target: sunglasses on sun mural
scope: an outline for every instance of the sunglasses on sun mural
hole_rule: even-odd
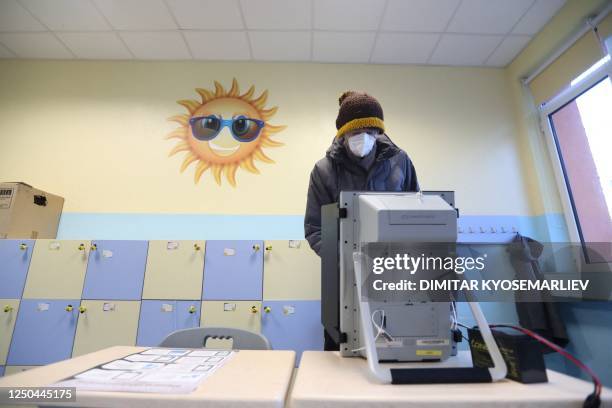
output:
[[[265,122],[263,121],[242,116],[239,116],[232,119],[223,119],[219,117],[211,115],[202,117],[192,117],[189,121],[193,136],[200,141],[208,141],[214,139],[221,131],[225,127],[229,127],[232,135],[234,139],[240,142],[249,142],[254,140],[259,136],[261,129],[265,126]]]

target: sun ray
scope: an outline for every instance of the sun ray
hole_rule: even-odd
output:
[[[271,125],[266,123],[265,128],[266,133],[277,133],[287,128],[286,127],[285,125]]]
[[[214,94],[211,92],[205,89],[201,88],[196,88],[196,92],[200,95],[202,100],[202,104],[204,104],[209,101],[213,99],[214,99]]]
[[[261,174],[259,170],[255,165],[252,157],[247,157],[240,163],[240,167],[252,173],[259,174]]]
[[[284,145],[284,143],[280,142],[274,140],[269,137],[266,137],[262,139],[261,145],[265,147],[279,147]]]
[[[242,99],[245,100],[250,100],[250,99],[254,93],[255,89],[254,86],[251,86],[246,93],[239,97]]]
[[[206,162],[201,161],[198,165],[195,172],[194,177],[194,182],[196,185],[199,181],[202,175],[206,170],[210,168],[210,164]]]
[[[237,97],[239,94],[239,86],[237,81],[234,77],[232,80],[232,85],[230,90],[227,95],[229,97]]]
[[[179,115],[175,115],[167,119],[169,121],[175,122],[183,126],[185,126],[188,124],[190,116],[186,114],[183,114]]]
[[[173,131],[166,136],[166,139],[171,139],[176,138],[184,140],[186,139],[186,135],[185,128],[178,128]]]
[[[266,155],[265,154],[261,149],[262,148],[258,148],[254,150],[253,154],[254,158],[259,160],[263,162],[270,163],[275,163],[273,160]]]
[[[235,179],[236,172],[238,168],[238,164],[234,163],[231,164],[227,165],[226,165],[224,169],[224,171],[226,178],[232,187],[236,187],[236,177]]]
[[[278,107],[272,107],[272,108],[265,110],[261,110],[260,113],[263,119],[266,120],[270,119],[277,111],[278,109]]]
[[[200,104],[200,103],[194,100],[181,100],[177,102],[177,103],[183,106],[188,110],[190,115],[191,115],[199,108]]]
[[[216,164],[214,165],[213,165],[211,170],[213,173],[214,178],[217,184],[220,185],[221,185],[221,175],[223,167],[220,165]]]
[[[265,106],[265,104],[267,100],[268,95],[268,91],[266,90],[262,92],[262,93],[259,97],[254,100],[251,101],[251,105],[252,105],[261,111]]]
[[[190,146],[185,142],[181,142],[175,146],[170,152],[168,155],[168,157],[172,156],[179,152],[184,151],[190,150]]]
[[[215,89],[215,97],[217,98],[225,96],[226,94],[224,87],[217,81],[214,81]]]
[[[198,157],[191,152],[189,152],[187,156],[185,158],[181,166],[180,171],[182,174],[190,164],[199,159],[198,158]]]

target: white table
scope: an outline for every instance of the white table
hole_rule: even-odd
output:
[[[319,408],[332,407],[336,408],[385,407],[448,407],[452,408],[471,407],[520,407],[559,408],[568,407],[579,408],[588,394],[593,390],[592,384],[551,370],[547,372],[549,382],[529,385],[508,380],[492,383],[454,384],[402,385],[381,384],[370,378],[366,360],[361,358],[343,358],[336,352],[305,351],[302,355],[300,365],[290,393],[289,404],[291,408]],[[465,351],[455,358],[455,366],[472,366],[469,351]],[[612,390],[605,388],[602,397],[603,406],[612,406]]]
[[[77,391],[77,403],[63,403],[55,405],[90,407],[141,407],[145,408],[166,407],[212,407],[216,408],[247,407],[261,408],[268,407],[284,407],[295,363],[295,351],[241,350],[226,363],[208,378],[204,380],[196,390],[189,394],[175,394]],[[148,349],[143,347],[116,346],[61,362],[33,369],[20,373],[0,378],[0,387],[31,387],[46,386],[103,363]]]

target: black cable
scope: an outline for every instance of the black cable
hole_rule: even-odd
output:
[[[597,375],[587,366],[577,358],[554,343],[536,333],[522,327],[505,324],[492,324],[490,328],[509,328],[518,331],[531,337],[550,348],[556,352],[562,355],[571,362],[585,372],[591,377],[594,384],[594,392],[588,396],[583,404],[583,408],[599,408],[601,403],[600,394],[601,396],[602,385]]]

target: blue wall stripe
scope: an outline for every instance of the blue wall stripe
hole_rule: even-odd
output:
[[[134,240],[179,239],[241,240],[262,239],[300,239],[304,237],[302,215],[212,215],[186,214],[141,214],[89,213],[64,213],[61,217],[58,234],[58,239],[108,239],[119,240],[123,239]]]
[[[267,239],[271,240],[296,239],[303,239],[303,215],[231,215],[112,213],[62,213],[57,239],[109,239],[118,240],[125,239],[144,240],[167,239],[203,239],[218,240],[233,239],[238,240]],[[459,218],[459,242],[506,242],[513,238],[514,230],[543,242],[558,241],[567,241],[567,234],[562,214],[548,214],[537,216],[487,215],[464,215]]]

